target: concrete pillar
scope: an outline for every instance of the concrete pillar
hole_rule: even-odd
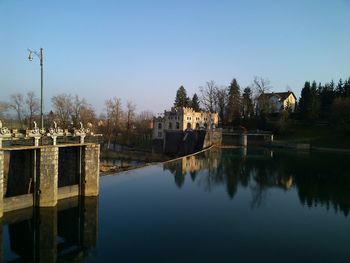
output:
[[[51,136],[52,140],[54,146],[57,145],[57,136]]]
[[[39,146],[39,143],[40,137],[34,137],[34,146],[37,146],[35,147]]]
[[[246,147],[247,147],[247,134],[242,133],[241,136],[241,146]]]
[[[56,262],[57,256],[57,240],[56,242],[57,236],[57,207],[52,208],[40,208],[39,213],[39,217],[38,232],[37,230],[38,236],[38,241],[39,262],[43,262],[47,263]]]
[[[82,195],[87,196],[97,196],[99,193],[99,168],[100,144],[90,144],[83,147],[82,156],[82,184],[83,182],[82,189]]]
[[[58,147],[50,147],[45,147],[40,149],[40,153],[39,186],[40,193],[39,198],[39,207],[51,207],[57,205],[58,181]]]
[[[4,216],[3,215],[3,204],[4,186],[4,151],[0,151],[0,217]]]
[[[80,135],[80,139],[79,140],[80,144],[84,144],[84,141],[85,135]]]

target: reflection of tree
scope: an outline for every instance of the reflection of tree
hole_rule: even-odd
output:
[[[195,181],[197,175],[197,171],[191,171],[190,174],[192,181]]]
[[[321,205],[329,209],[339,210],[348,216],[350,207],[350,175],[350,164],[346,159],[346,155],[331,156],[324,154],[302,154],[294,153],[290,154],[282,151],[272,155],[269,151],[264,153],[250,154],[243,158],[238,151],[216,149],[164,165],[164,168],[170,170],[174,176],[176,184],[180,187],[184,184],[184,176],[189,173],[193,182],[195,182],[206,191],[209,192],[219,185],[224,185],[230,198],[234,197],[239,186],[250,190],[252,195],[251,207],[258,207],[263,204],[268,190],[275,187],[285,190],[295,186],[302,204],[312,207]]]
[[[174,175],[175,183],[180,189],[183,185],[185,180],[185,175],[182,170],[182,160],[177,160],[175,161],[169,162],[164,164],[164,169],[168,170]]]

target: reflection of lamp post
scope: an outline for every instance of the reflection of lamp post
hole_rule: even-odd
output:
[[[44,127],[43,109],[43,48],[40,48],[40,53],[36,52],[37,51],[33,51],[29,49],[28,48],[29,54],[28,58],[31,62],[33,59],[32,53],[33,54],[34,54],[40,59],[41,75],[41,101],[40,106],[41,124],[41,129],[45,128]]]

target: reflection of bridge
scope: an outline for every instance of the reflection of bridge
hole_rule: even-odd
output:
[[[18,211],[7,213],[3,218],[0,227],[4,233],[2,242],[0,243],[1,247],[9,247],[12,253],[9,251],[0,256],[0,262],[20,262],[24,261],[37,262],[47,262],[66,261],[83,262],[91,248],[96,247],[98,219],[98,199],[94,197],[84,198],[79,202],[78,197],[60,201],[56,207],[50,208],[30,208]]]
[[[6,212],[13,210],[32,206],[47,207],[52,207],[57,204],[57,200],[80,195],[87,196],[98,196],[99,167],[99,158],[100,148],[96,141],[96,136],[89,129],[85,129],[81,124],[80,128],[69,130],[62,130],[56,126],[47,130],[43,129],[39,129],[35,126],[33,130],[27,130],[19,133],[16,129],[10,130],[2,126],[1,120],[0,123],[0,217]]]

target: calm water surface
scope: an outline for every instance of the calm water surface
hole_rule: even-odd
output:
[[[38,261],[43,262],[206,262],[350,262],[350,154],[310,153],[262,150],[249,150],[215,149],[201,154],[165,164],[153,166],[101,178],[99,198],[74,199],[64,200],[54,209],[41,209],[34,213],[29,209],[5,215],[2,221],[2,256],[4,262]]]

